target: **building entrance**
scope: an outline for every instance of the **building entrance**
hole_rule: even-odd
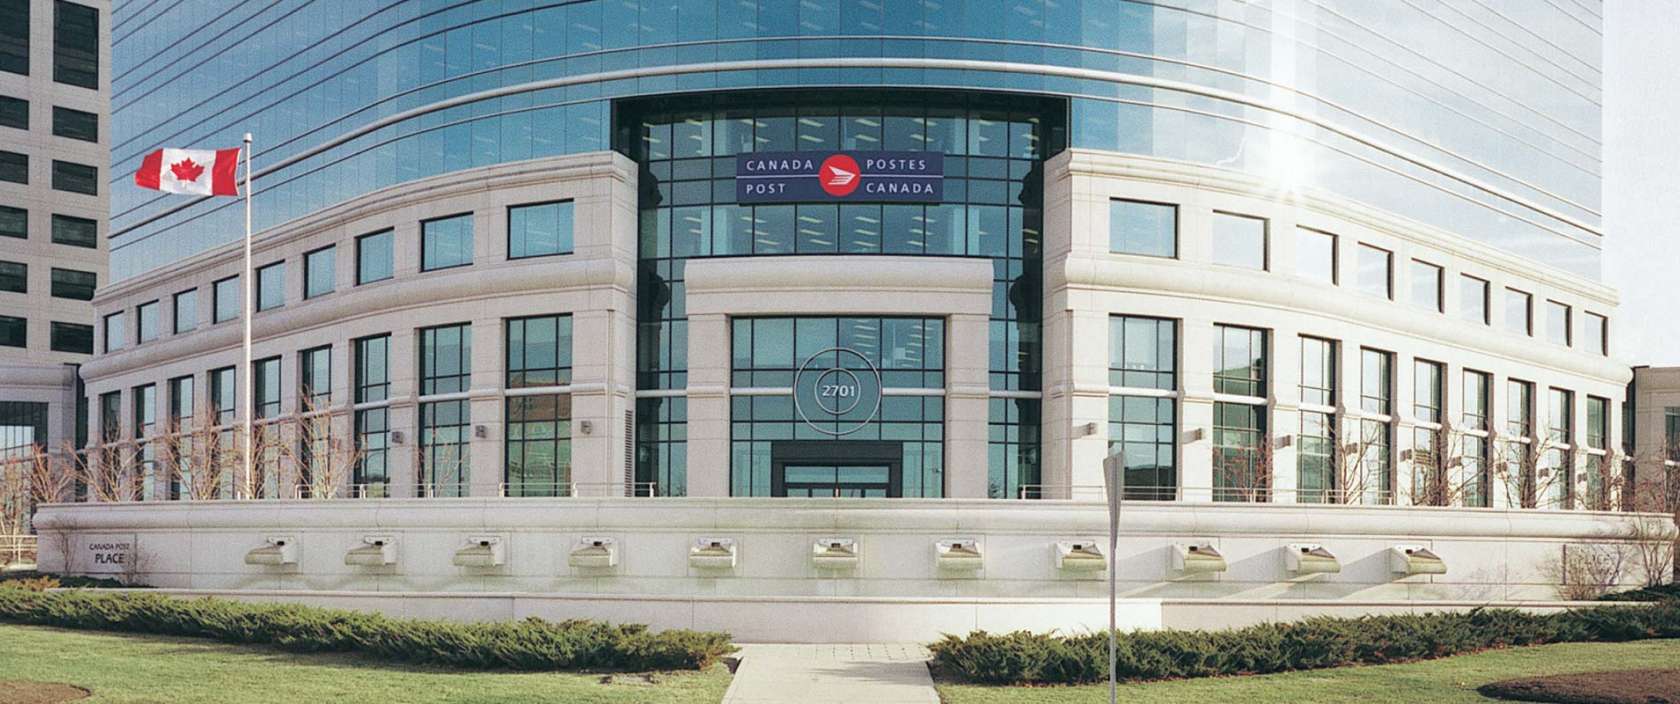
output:
[[[901,497],[902,449],[898,442],[854,441],[784,441],[772,443],[772,497],[893,498]]]

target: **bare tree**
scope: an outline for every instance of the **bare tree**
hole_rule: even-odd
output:
[[[1332,456],[1330,464],[1332,469],[1331,486],[1323,500],[1328,503],[1362,504],[1385,504],[1391,501],[1393,475],[1392,444],[1387,436],[1387,424],[1367,423],[1361,420],[1334,422],[1330,425]],[[1346,430],[1347,423],[1359,428],[1354,431]]]
[[[300,412],[289,420],[290,440],[280,444],[278,450],[290,471],[287,475],[289,484],[294,488],[293,495],[299,498],[332,499],[340,495],[362,454],[347,434],[334,431],[333,423],[340,416],[305,392],[299,396]]]
[[[1216,445],[1213,449],[1213,499],[1217,501],[1260,502],[1271,501],[1275,466],[1275,451],[1269,438],[1260,432],[1254,443]]]

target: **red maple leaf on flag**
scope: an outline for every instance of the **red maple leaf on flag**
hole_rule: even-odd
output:
[[[204,167],[197,164],[189,158],[171,165],[171,170],[174,176],[180,181],[195,182],[204,171]]]

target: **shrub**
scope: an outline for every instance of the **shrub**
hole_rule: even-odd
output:
[[[1603,601],[1660,601],[1668,599],[1680,599],[1680,583],[1672,583],[1662,585],[1652,586],[1634,590],[1610,593],[1598,598]]]
[[[640,625],[613,625],[580,619],[555,623],[532,617],[518,622],[461,623],[393,618],[375,614],[292,605],[250,604],[207,598],[185,600],[145,593],[47,592],[0,589],[0,620],[51,626],[207,638],[230,643],[266,645],[294,652],[353,652],[393,661],[484,669],[537,670],[660,670],[708,668],[734,649],[727,634],[681,630],[653,632]]]
[[[63,576],[27,570],[0,573],[0,588],[16,587],[38,591],[54,588],[149,588],[147,587],[129,587],[116,579],[81,576]]]
[[[1504,609],[1348,618],[1318,617],[1291,623],[1271,623],[1224,631],[1141,631],[1118,634],[1116,673],[1121,680],[1148,680],[1281,672],[1361,664],[1383,664],[1441,657],[1492,648],[1560,642],[1609,641],[1680,637],[1680,599],[1645,606],[1592,608],[1540,615]],[[965,637],[950,635],[931,645],[935,666],[949,675],[971,682],[990,684],[1078,684],[1107,679],[1107,637],[1103,632],[1069,635],[1016,632],[998,635],[978,630]]]

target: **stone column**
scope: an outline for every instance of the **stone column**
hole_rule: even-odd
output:
[[[730,494],[730,362],[728,318],[722,313],[691,314],[689,314],[687,459],[688,495],[698,497],[724,497]]]
[[[986,498],[989,493],[988,428],[989,410],[988,315],[954,314],[949,317],[949,346],[945,355],[947,367],[945,438],[946,495],[955,498]]]

